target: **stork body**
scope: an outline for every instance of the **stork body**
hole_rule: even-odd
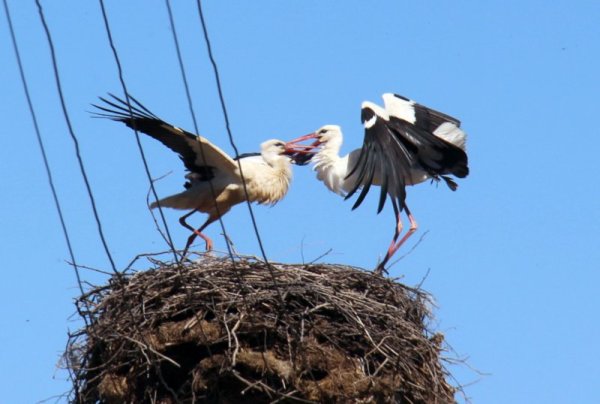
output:
[[[113,100],[101,99],[106,105],[96,107],[103,111],[97,115],[125,123],[129,127],[152,137],[179,154],[188,172],[186,176],[185,191],[164,198],[152,203],[149,207],[154,208],[158,206],[190,211],[180,218],[180,223],[193,232],[189,237],[183,253],[184,257],[197,235],[205,240],[207,252],[213,248],[212,240],[202,232],[209,225],[225,214],[234,206],[246,200],[260,204],[275,204],[286,195],[292,178],[291,159],[292,150],[287,148],[285,142],[275,139],[266,141],[261,144],[261,152],[240,156],[237,161],[203,137],[185,131],[163,121],[130,96],[131,100],[136,103],[129,106],[125,101],[113,96]],[[207,220],[197,230],[187,224],[186,219],[195,212],[202,212],[208,214]]]
[[[318,139],[312,146],[321,145],[320,150],[311,157],[317,177],[328,189],[348,199],[360,189],[360,193],[353,207],[357,208],[365,198],[371,186],[381,186],[378,213],[382,210],[388,196],[391,201],[396,219],[394,235],[386,254],[376,270],[381,273],[389,259],[417,229],[417,224],[405,202],[406,196],[405,186],[418,184],[428,179],[443,180],[454,191],[458,185],[447,175],[453,175],[460,178],[466,177],[469,171],[465,145],[466,135],[460,128],[460,122],[454,118],[416,103],[404,97],[393,94],[384,94],[385,109],[367,101],[362,104],[362,120],[365,130],[363,145],[344,156],[338,155],[343,142],[342,130],[336,125],[325,125],[314,133],[292,141],[294,143],[311,138]],[[405,210],[411,226],[406,234],[398,241],[403,229],[400,213]]]
[[[233,160],[231,167],[212,167],[212,177],[194,172],[187,174],[186,190],[152,203],[149,207],[154,208],[159,206],[191,211],[180,218],[180,223],[193,232],[189,239],[184,252],[187,250],[197,235],[205,240],[207,252],[211,250],[213,246],[212,240],[201,232],[209,225],[224,215],[234,206],[245,201],[247,192],[249,202],[274,205],[286,195],[292,178],[291,159],[281,154],[284,150],[284,142],[277,140],[268,140],[261,145],[261,153],[257,156],[246,156],[239,159],[240,170],[237,162]],[[187,224],[185,220],[195,212],[202,212],[208,214],[206,222],[196,230]],[[242,178],[242,172],[246,187],[245,192]]]

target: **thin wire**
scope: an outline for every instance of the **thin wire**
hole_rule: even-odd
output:
[[[36,5],[37,5],[41,21],[43,25],[47,38],[51,54],[54,73],[56,83],[61,105],[64,116],[69,132],[74,144],[77,158],[82,176],[89,196],[95,220],[97,224],[98,231],[102,244],[111,266],[116,275],[120,275],[116,268],[114,261],[108,247],[104,234],[92,191],[83,163],[77,138],[73,130],[67,110],[60,80],[54,47],[49,28],[46,22],[40,0],[36,0]]]
[[[75,273],[79,289],[82,295],[85,293],[83,287],[79,269],[80,269],[76,262],[73,247],[71,242],[59,199],[55,186],[51,170],[35,112],[31,98],[17,42],[7,2],[7,0],[3,0],[4,7],[10,33],[15,54],[22,83],[35,131],[37,140],[41,153],[48,181],[54,201],[71,260]],[[82,316],[86,325],[88,325],[87,316]]]
[[[169,18],[172,33],[182,77],[190,113],[192,117],[195,133],[199,135],[199,130],[193,106],[191,95],[180,49],[178,38],[176,33],[175,24],[169,0],[165,0]],[[235,261],[227,233],[217,201],[217,196],[214,187],[212,179],[209,179],[209,186],[213,200],[215,209],[217,213],[219,222],[226,241],[227,250],[231,260],[235,266]],[[207,161],[205,156],[203,143],[199,142],[202,161]]]
[[[168,13],[169,20],[181,74],[185,90],[190,113],[192,117],[194,127],[196,134],[200,134],[196,118],[186,73],[180,48],[175,26],[175,22],[169,0],[166,0],[165,2]],[[241,281],[239,272],[237,271],[235,259],[233,253],[217,201],[217,196],[214,187],[212,179],[209,179],[208,182],[215,209],[217,213],[219,222],[226,242],[227,249],[233,268],[237,275],[243,302],[246,304],[246,297],[247,289],[245,284]],[[199,141],[201,159],[206,163],[206,160],[203,143]],[[187,296],[190,303],[193,303],[193,298],[189,289]],[[208,347],[209,358],[213,356],[212,349]]]
[[[118,72],[119,79],[124,93],[129,113],[132,119],[134,118],[133,111],[131,105],[130,98],[124,78],[123,71],[115,44],[114,43],[111,29],[103,0],[99,0],[102,15],[110,47],[113,53]],[[134,123],[133,127],[138,147],[143,164],[154,198],[158,202],[158,196],[152,178],[147,160],[143,149],[138,131]],[[180,263],[162,208],[158,203],[159,212],[167,235],[166,240],[174,257],[175,264]],[[132,308],[128,307],[128,314],[133,321],[135,316],[134,316]],[[125,299],[125,284],[124,279],[121,285],[121,291]],[[133,326],[138,334],[140,333],[139,326],[134,320]],[[148,344],[145,337],[142,334],[141,339],[144,344]],[[162,381],[162,374],[157,366],[157,372]]]
[[[119,79],[124,93],[129,113],[132,119],[134,118],[133,111],[131,105],[130,98],[124,78],[123,71],[115,44],[114,43],[105,6],[103,0],[99,0],[100,6],[105,27],[110,47],[112,51],[117,66]],[[145,171],[150,184],[151,191],[156,201],[158,202],[158,196],[152,178],[147,160],[143,149],[138,131],[134,123],[133,128],[135,134],[136,140]],[[159,211],[165,230],[167,236],[166,241],[169,246],[174,257],[174,260],[177,265],[180,263],[162,208],[159,202],[158,205]],[[140,335],[139,324],[134,321],[135,317],[132,308],[128,306],[128,314],[133,322],[133,326]],[[125,282],[121,282],[121,291],[125,299]],[[156,370],[161,380],[163,379],[160,369],[157,365]],[[148,344],[145,336],[141,335],[142,343]],[[168,387],[163,381],[164,386],[171,391]],[[174,396],[176,402],[178,398]],[[130,267],[128,266],[124,272]]]
[[[254,230],[261,253],[266,264],[270,267],[262,242],[251,204],[248,195],[247,187],[239,157],[239,152],[235,144],[230,126],[227,110],[222,89],[217,65],[212,52],[211,42],[209,38],[205,21],[202,9],[201,0],[197,0],[198,11],[210,61],[212,65],[215,77],[222,110],[230,143],[235,153],[242,180],[243,187],[246,198],[246,202],[251,218]]]
[[[247,187],[239,157],[239,152],[235,144],[230,126],[227,110],[223,94],[217,65],[214,57],[212,51],[211,43],[209,38],[201,4],[201,0],[197,0],[198,11],[210,61],[212,65],[214,73],[220,101],[223,114],[230,143],[235,152],[238,165],[248,208],[255,233],[263,259],[272,279],[273,285],[277,292],[279,298],[283,304],[284,300],[275,273],[266,255],[262,242],[248,195]],[[286,306],[282,304],[281,309]]]
[[[127,103],[130,115],[133,120],[133,112],[131,108],[129,94],[124,79],[122,66],[114,43],[105,7],[103,0],[99,0],[105,27],[108,38],[109,44],[114,56],[118,71],[119,78]],[[154,185],[147,160],[141,142],[138,130],[134,126],[133,129],[135,134],[137,146],[141,157],[146,174],[150,184],[151,191],[156,201],[158,202],[159,198]],[[179,264],[179,261],[170,232],[160,203],[158,205],[159,213],[166,233],[169,246],[173,253],[175,262]]]

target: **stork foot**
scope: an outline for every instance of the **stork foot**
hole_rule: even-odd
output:
[[[183,261],[186,257],[189,251],[189,249],[197,235],[194,233],[191,235],[190,235],[182,253],[182,259]]]
[[[389,274],[387,270],[385,268],[385,264],[386,264],[389,257],[386,256],[386,257],[383,261],[378,264],[374,271],[374,273],[381,276]]]
[[[213,241],[209,237],[202,234],[198,234],[205,240],[205,245],[206,251],[207,253],[212,251],[213,249]]]
[[[385,268],[385,265],[388,261],[400,248],[416,231],[418,227],[417,223],[405,203],[404,208],[407,214],[410,223],[410,227],[403,237],[398,241],[397,240],[403,229],[399,211],[396,211],[397,224],[395,231],[394,236],[389,246],[385,257],[382,262],[378,264],[374,272],[380,275],[384,274],[388,274],[388,272]]]
[[[201,233],[196,230],[194,230],[194,231],[189,237],[185,247],[182,253],[182,259],[185,259],[193,242],[197,236],[200,236],[205,242],[206,253],[210,253],[213,249],[213,241],[207,236],[202,233]]]

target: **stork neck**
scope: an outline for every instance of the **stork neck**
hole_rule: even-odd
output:
[[[276,154],[265,152],[264,151],[261,155],[264,161],[272,168],[276,170],[290,171],[291,173],[290,162],[291,160],[287,157]]]
[[[323,168],[324,169],[337,163],[341,158],[339,154],[341,147],[341,139],[332,139],[325,144],[317,154],[312,158],[315,163],[315,169]]]
[[[271,156],[269,160],[263,155],[264,160],[268,166],[266,170],[264,166],[259,171],[255,171],[255,175],[247,179],[249,185],[254,191],[250,199],[251,202],[257,202],[260,204],[274,204],[283,198],[287,192],[292,176],[291,162],[289,158],[280,156]]]
[[[325,184],[328,189],[338,194],[343,195],[347,192],[345,189],[345,179],[348,162],[348,155],[341,157],[339,154],[340,145],[331,145],[327,144],[328,147],[323,148],[313,157],[314,169],[317,174],[317,178]]]

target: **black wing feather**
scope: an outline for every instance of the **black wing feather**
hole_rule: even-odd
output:
[[[390,116],[390,124],[400,141],[415,152],[419,165],[435,178],[444,174],[452,174],[460,178],[468,176],[468,159],[464,150],[458,146],[447,141],[441,137],[434,135],[435,131],[445,124],[451,124],[460,129],[461,124],[459,120],[449,115],[422,105],[398,94],[385,94],[384,98],[386,109]],[[412,114],[408,113],[412,108]],[[398,106],[402,109],[397,110]],[[451,184],[447,184],[452,188]]]
[[[415,113],[415,121],[414,125],[429,132],[433,132],[441,125],[446,122],[452,123],[458,127],[462,124],[459,120],[451,116],[441,112],[412,101],[408,98],[394,93],[394,96],[408,102],[413,102],[413,106]]]
[[[352,210],[356,209],[362,202],[366,196],[373,182],[374,177],[375,173],[375,159],[373,158],[375,153],[367,153],[366,163],[361,172],[361,177],[359,177],[359,183],[363,184],[360,194],[353,206]],[[363,181],[365,174],[369,175],[367,181]]]
[[[378,212],[382,211],[385,204],[386,198],[387,200],[388,186],[389,179],[388,175],[383,175],[382,181],[379,200],[378,207]],[[388,166],[387,160],[380,160],[379,168],[380,172],[388,172],[388,170],[392,169],[394,165]]]
[[[127,102],[112,94],[108,94],[112,97],[112,101],[103,97],[98,97],[106,105],[100,105],[92,104],[93,106],[107,113],[95,113],[96,116],[107,118],[124,123],[129,127],[144,133],[154,138],[175,152],[179,154],[186,168],[192,172],[202,173],[207,172],[207,167],[211,172],[211,166],[197,164],[198,157],[196,152],[192,146],[198,141],[198,137],[192,133],[176,128],[162,120],[155,115],[129,94],[129,99],[134,102],[127,105]]]
[[[435,135],[428,130],[424,129],[424,123],[420,127],[409,123],[403,120],[392,116],[390,117],[389,126],[400,142],[404,144],[407,149],[411,150],[419,164],[432,176],[448,174],[452,174],[459,178],[463,178],[467,176],[469,172],[467,155],[463,149]]]
[[[376,178],[381,186],[378,207],[378,213],[383,209],[387,195],[391,196],[393,205],[401,210],[404,208],[406,194],[405,187],[413,169],[421,168],[435,179],[443,179],[451,190],[455,190],[457,185],[447,174],[462,178],[469,174],[467,155],[463,149],[433,134],[443,123],[451,123],[459,127],[460,121],[444,113],[411,102],[415,118],[414,124],[394,115],[382,116],[369,106],[363,106],[361,118],[364,125],[366,121],[364,142],[355,165],[351,167],[346,177],[356,176],[355,186],[346,194],[346,200],[354,195],[359,188],[361,191],[352,209],[356,209],[362,203]],[[403,97],[394,95],[406,101],[411,101]]]
[[[355,174],[357,179],[355,185],[348,193],[346,198],[350,197],[362,186],[361,192],[352,209],[356,209],[363,202],[377,174],[381,185],[378,208],[378,213],[383,209],[387,195],[402,202],[401,207],[405,198],[405,179],[409,172],[412,162],[411,154],[407,147],[393,135],[385,118],[378,116],[370,107],[364,107],[362,111],[362,118],[363,124],[375,117],[375,121],[370,127],[366,127],[364,141],[356,165],[351,168],[347,177]]]

